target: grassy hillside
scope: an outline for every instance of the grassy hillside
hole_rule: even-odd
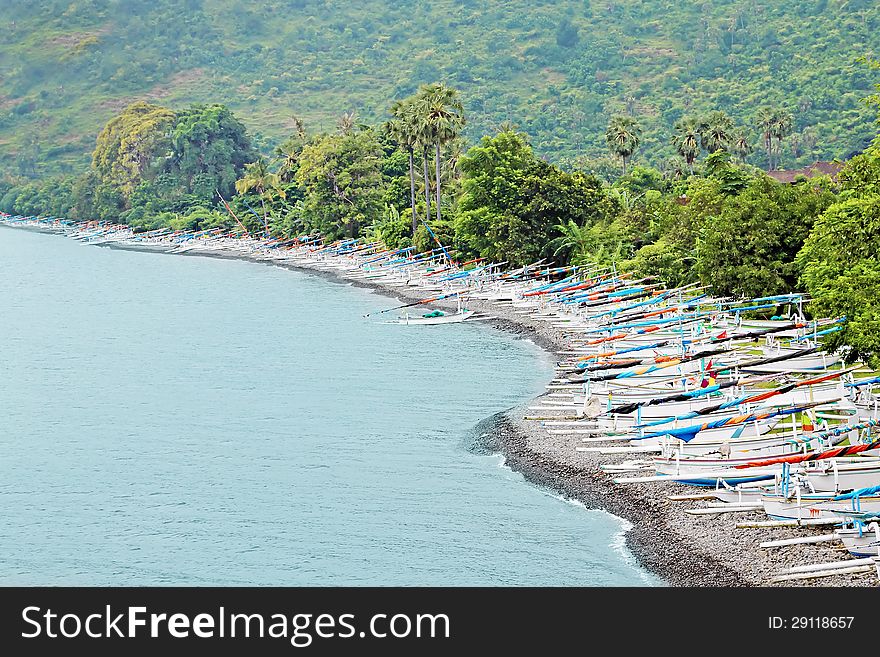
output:
[[[668,139],[673,122],[688,114],[720,107],[749,129],[756,147],[752,162],[763,163],[755,117],[761,105],[783,105],[795,114],[795,134],[786,141],[782,166],[850,155],[874,135],[873,112],[860,101],[871,89],[871,73],[857,58],[880,52],[880,16],[871,0],[801,0],[789,4],[768,0],[717,0],[685,4],[671,0],[393,0],[269,0],[248,5],[232,0],[8,0],[0,9],[0,172],[37,176],[85,168],[98,130],[109,117],[134,99],[151,99],[174,107],[197,101],[225,102],[243,119],[265,149],[292,131],[292,114],[304,117],[310,129],[331,129],[340,113],[354,109],[367,122],[383,120],[390,99],[409,94],[421,83],[441,79],[462,90],[472,141],[509,120],[531,135],[537,152],[556,162],[605,156],[604,131],[610,115],[629,112],[644,126],[643,142],[634,160],[659,164],[673,154]]]

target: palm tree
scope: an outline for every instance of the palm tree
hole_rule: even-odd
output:
[[[720,150],[728,150],[730,149],[734,128],[734,124],[731,118],[726,115],[723,111],[714,111],[709,114],[703,122],[703,129],[701,135],[701,146],[709,153],[713,153]]]
[[[430,219],[430,211],[431,205],[430,188],[429,167],[428,163],[430,158],[429,152],[434,139],[431,126],[421,104],[417,104],[416,119],[416,134],[418,143],[422,150],[422,160],[424,183],[425,205],[425,222],[427,223]],[[414,229],[416,225],[414,220]]]
[[[258,192],[262,205],[265,233],[269,235],[269,229],[266,206],[266,196],[273,192],[284,199],[285,193],[279,186],[280,181],[278,175],[270,172],[265,161],[261,158],[255,162],[246,165],[244,176],[235,182],[235,190],[242,195],[254,190]]]
[[[435,153],[436,209],[436,218],[439,224],[441,220],[441,148],[456,138],[465,124],[462,105],[458,97],[458,91],[441,83],[437,83],[430,85],[424,85],[419,92],[419,99],[420,113],[423,113],[426,131],[432,140]]]
[[[790,111],[783,108],[779,108],[774,113],[774,117],[772,129],[773,135],[777,142],[777,152],[781,154],[781,149],[782,141],[792,133],[793,127],[793,117]]]
[[[296,165],[307,138],[304,123],[297,117],[293,116],[294,134],[283,143],[274,149],[274,153],[277,157],[280,163],[278,169],[278,174],[280,182],[285,183],[291,183],[297,169]]]
[[[444,169],[447,173],[446,180],[457,180],[460,176],[460,170],[459,166],[461,158],[465,155],[467,144],[463,139],[458,138],[445,145],[444,154],[445,162]]]
[[[782,141],[791,134],[794,119],[787,109],[780,107],[762,107],[758,114],[758,124],[761,129],[761,137],[767,150],[767,169],[775,169],[779,164],[778,159],[774,159],[774,155],[779,155],[782,151]]]
[[[802,153],[801,144],[801,137],[796,133],[791,134],[790,146],[792,155],[796,158],[800,157]]]
[[[759,110],[757,121],[760,129],[763,144],[767,153],[768,169],[773,169],[773,158],[772,160],[773,147],[774,110],[768,107],[764,107]]]
[[[626,176],[626,166],[627,158],[631,157],[637,149],[640,142],[641,128],[634,118],[626,116],[615,116],[610,121],[606,131],[606,142],[611,152],[622,159],[622,173]]]
[[[350,111],[352,112],[343,113],[338,122],[338,127],[341,134],[346,135],[354,131],[358,125],[357,120],[357,115],[356,111]]]
[[[562,255],[565,261],[571,264],[581,264],[589,260],[589,256],[595,245],[595,240],[589,227],[580,225],[569,219],[566,223],[558,224],[555,228],[561,235],[550,242],[549,247],[553,249],[553,256]]]
[[[764,107],[759,111],[758,120],[764,145],[767,151],[769,169],[775,169],[779,162],[774,159],[774,154],[778,155],[781,151],[781,142],[792,133],[793,125],[793,117],[790,111],[783,108],[776,108]]]
[[[390,110],[394,118],[389,122],[390,132],[399,143],[406,149],[408,156],[411,199],[411,215],[413,236],[416,233],[417,225],[414,168],[414,155],[415,147],[418,142],[418,129],[416,111],[414,102],[412,98],[395,101]]]
[[[745,132],[740,130],[734,133],[731,139],[731,151],[740,161],[744,161],[747,156],[752,152],[753,148],[748,137]]]
[[[818,140],[818,136],[814,127],[808,126],[802,131],[801,136],[802,141],[805,151],[810,152],[815,148]]]
[[[663,162],[661,170],[667,179],[678,180],[686,177],[686,173],[682,166],[682,161],[678,158],[669,158]]]
[[[704,130],[703,123],[698,120],[693,118],[679,120],[674,127],[675,133],[672,139],[672,143],[679,155],[684,158],[688,166],[690,173],[693,174],[693,166],[700,151],[701,141],[701,134]]]

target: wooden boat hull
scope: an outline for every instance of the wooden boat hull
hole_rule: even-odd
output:
[[[872,526],[866,529],[841,529],[834,532],[852,556],[860,558],[880,556],[880,530],[875,522]]]
[[[821,468],[817,467],[804,469],[804,474],[815,490],[820,491],[839,491],[866,488],[880,484],[880,461],[865,459],[866,463],[852,462],[838,462],[835,468],[833,463],[824,463]]]
[[[403,317],[386,323],[408,325],[433,325],[457,323],[463,322],[471,318],[476,315],[476,311],[464,311],[464,312],[432,317]]]
[[[809,494],[801,496],[800,502],[795,498],[785,498],[780,495],[762,495],[762,501],[765,511],[772,519],[793,520],[821,518],[825,519],[840,518],[856,513],[880,514],[880,496],[863,496],[856,502],[850,499],[833,500],[834,494]]]

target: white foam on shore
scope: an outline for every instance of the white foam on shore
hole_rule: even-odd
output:
[[[556,493],[541,486],[532,484],[541,493],[563,502],[577,507],[586,512],[603,514],[617,522],[620,528],[614,535],[609,547],[616,553],[629,565],[637,571],[640,579],[648,586],[658,586],[658,579],[651,575],[626,546],[626,535],[635,526],[627,520],[600,508],[589,508],[581,501]],[[502,454],[489,455],[489,458],[498,458],[498,467],[518,476],[527,481],[523,475],[514,471],[507,463]]]
[[[557,499],[578,507],[586,511],[597,512],[605,515],[611,518],[620,525],[620,529],[614,536],[609,545],[622,559],[637,570],[642,581],[651,586],[658,584],[638,561],[626,545],[626,534],[635,527],[627,520],[602,509],[596,508],[591,509],[586,507],[581,501],[563,496],[555,493],[548,492],[547,494]]]

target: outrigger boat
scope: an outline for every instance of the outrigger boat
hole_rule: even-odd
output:
[[[437,310],[418,316],[405,315],[394,320],[389,320],[384,323],[390,324],[417,325],[434,325],[456,323],[463,322],[476,316],[478,312],[464,309],[463,310],[450,314]]]

